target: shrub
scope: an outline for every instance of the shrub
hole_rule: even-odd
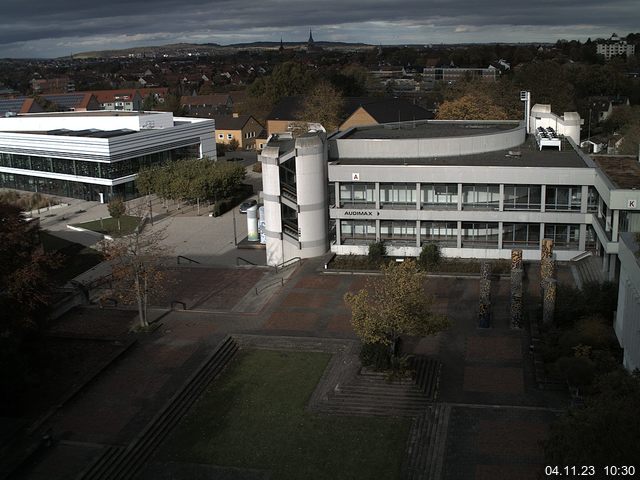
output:
[[[360,351],[359,356],[361,362],[363,366],[368,366],[372,367],[376,370],[386,370],[390,368],[391,364],[391,358],[389,346],[379,343],[364,343]]]
[[[387,253],[386,246],[382,240],[378,242],[374,242],[369,245],[368,254],[368,258],[371,264],[377,265],[381,264],[384,259]]]
[[[590,385],[593,382],[595,374],[595,366],[592,361],[584,357],[577,357],[562,357],[554,365],[556,372],[565,379],[571,386],[582,387]]]
[[[262,164],[261,162],[257,162],[253,164],[252,169],[253,172],[260,173],[262,172]]]
[[[441,253],[440,248],[437,244],[433,243],[429,243],[424,245],[418,258],[418,265],[424,270],[429,270],[440,263],[441,257]]]

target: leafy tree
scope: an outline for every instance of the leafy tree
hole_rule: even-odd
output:
[[[306,122],[319,123],[329,132],[336,131],[339,125],[344,105],[344,100],[341,92],[331,85],[329,82],[322,81],[315,85],[305,99],[304,110],[302,116]]]
[[[378,266],[383,262],[384,258],[387,254],[387,250],[384,241],[380,241],[369,244],[368,253],[368,259],[370,264],[374,266]]]
[[[235,138],[228,142],[228,150],[230,151],[234,151],[238,150],[239,146],[239,142]]]
[[[2,314],[0,318],[0,410],[20,408],[20,394],[26,385],[37,380],[32,364],[39,354],[38,344],[40,329],[46,320],[46,316],[52,297],[52,285],[50,278],[51,271],[60,265],[60,258],[54,254],[47,254],[42,247],[39,237],[40,230],[37,221],[26,221],[18,207],[0,201],[0,310]]]
[[[574,87],[570,80],[568,69],[556,61],[550,60],[536,61],[521,66],[518,70],[515,76],[515,83],[523,89],[531,91],[532,104],[550,104],[554,112],[561,113],[567,111],[575,111]]]
[[[131,235],[109,241],[102,242],[101,248],[106,260],[111,263],[114,294],[124,302],[133,302],[137,305],[140,325],[143,328],[148,326],[148,309],[151,293],[157,294],[166,282],[166,278],[160,264],[163,257],[169,254],[169,249],[162,244],[165,237],[163,231],[148,232],[143,229],[138,229]]]
[[[481,94],[468,94],[455,100],[443,102],[438,109],[437,119],[442,120],[505,120],[509,119],[507,114],[504,110],[493,103],[489,97]]]
[[[314,73],[307,68],[306,65],[296,62],[285,62],[275,67],[270,76],[260,77],[249,86],[248,93],[250,97],[257,97],[263,99],[272,105],[276,103],[283,97],[303,94],[313,85],[315,78]]]
[[[109,201],[107,206],[109,215],[117,220],[118,228],[119,232],[121,229],[121,225],[120,220],[122,216],[126,214],[126,206],[122,198],[118,197],[115,197]]]
[[[438,265],[441,259],[441,254],[440,249],[438,245],[434,243],[429,243],[424,245],[422,249],[418,258],[418,264],[422,270],[427,271]]]
[[[640,457],[640,410],[636,407],[640,402],[640,380],[622,371],[616,371],[600,378],[596,385],[596,391],[591,397],[587,398],[585,407],[581,409],[571,409],[566,413],[552,426],[549,437],[544,443],[545,463],[555,465],[634,465]]]
[[[401,263],[390,263],[382,268],[383,277],[370,277],[367,282],[367,287],[354,294],[348,293],[343,297],[352,311],[352,324],[356,333],[364,343],[381,343],[390,347],[391,353],[395,354],[395,346],[401,335],[423,336],[435,334],[447,328],[449,323],[446,317],[431,312],[432,300],[425,295],[424,288],[425,273],[418,271],[415,261],[407,260]]]

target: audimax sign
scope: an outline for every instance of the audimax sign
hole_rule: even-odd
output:
[[[381,214],[378,212],[376,212],[364,210],[348,210],[344,212],[344,215],[349,216],[358,216],[365,217],[374,216],[378,216]]]

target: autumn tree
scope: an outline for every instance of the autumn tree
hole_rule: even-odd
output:
[[[126,206],[122,198],[118,197],[114,197],[109,201],[107,206],[109,214],[112,218],[116,219],[118,226],[118,231],[122,230],[121,229],[121,224],[120,220],[122,216],[126,214]]]
[[[343,298],[352,311],[352,318],[351,322],[356,333],[365,344],[379,343],[389,346],[391,353],[395,355],[395,346],[401,335],[422,336],[433,335],[447,328],[449,323],[446,317],[431,312],[432,301],[426,294],[424,290],[425,273],[419,271],[414,260],[407,260],[401,263],[390,263],[382,268],[382,277],[369,277],[366,287],[355,294],[347,293]]]
[[[327,81],[321,81],[310,90],[305,100],[302,115],[303,120],[310,123],[319,123],[329,132],[335,131],[339,127],[344,105],[344,100],[341,92],[334,87]]]
[[[163,230],[153,231],[148,231],[144,229],[137,229],[132,235],[102,242],[101,248],[106,260],[111,264],[113,294],[122,301],[126,303],[133,303],[137,306],[140,328],[148,327],[148,309],[151,296],[160,293],[167,279],[161,267],[161,260],[171,252],[163,243],[165,235]]]
[[[505,111],[501,108],[493,103],[489,97],[481,94],[467,94],[455,100],[445,101],[438,107],[437,120],[505,120],[509,119]]]

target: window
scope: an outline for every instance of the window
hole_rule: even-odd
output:
[[[415,208],[416,202],[416,183],[380,183],[380,200],[382,208],[405,208],[411,206]]]
[[[422,208],[453,209],[457,209],[458,199],[458,184],[424,184],[420,186],[421,204]]]
[[[340,183],[340,203],[343,208],[375,208],[375,203],[374,197],[375,195],[375,184],[371,183]]]
[[[220,139],[224,139],[224,134],[220,134],[222,133],[218,134],[218,138]]]
[[[424,221],[420,223],[420,237],[421,245],[429,243],[436,243],[442,246],[457,246],[457,222],[426,222]]]
[[[498,244],[498,223],[482,223],[462,222],[462,247],[468,247],[472,248],[477,247],[492,247],[497,248]]]
[[[580,186],[546,186],[546,210],[580,211],[581,206],[582,194]]]
[[[416,221],[380,221],[380,239],[396,245],[416,245]]]
[[[545,238],[551,238],[554,242],[554,248],[560,249],[577,250],[579,246],[579,225],[548,224],[545,224]]]
[[[234,139],[233,138],[233,134],[229,133],[227,135],[227,139],[230,140]]]
[[[589,185],[588,189],[587,210],[589,213],[594,213],[598,211],[599,195],[595,187]]]
[[[499,185],[495,184],[481,184],[479,185],[463,185],[462,196],[463,194],[463,208],[468,209],[493,210],[498,210],[499,206]]]
[[[539,248],[540,234],[540,224],[515,223],[505,223],[503,226],[503,248]]]
[[[346,244],[356,244],[365,245],[376,241],[376,232],[375,221],[355,220],[340,220],[341,234],[341,243]]]
[[[541,210],[541,186],[529,185],[504,185],[504,210]]]

